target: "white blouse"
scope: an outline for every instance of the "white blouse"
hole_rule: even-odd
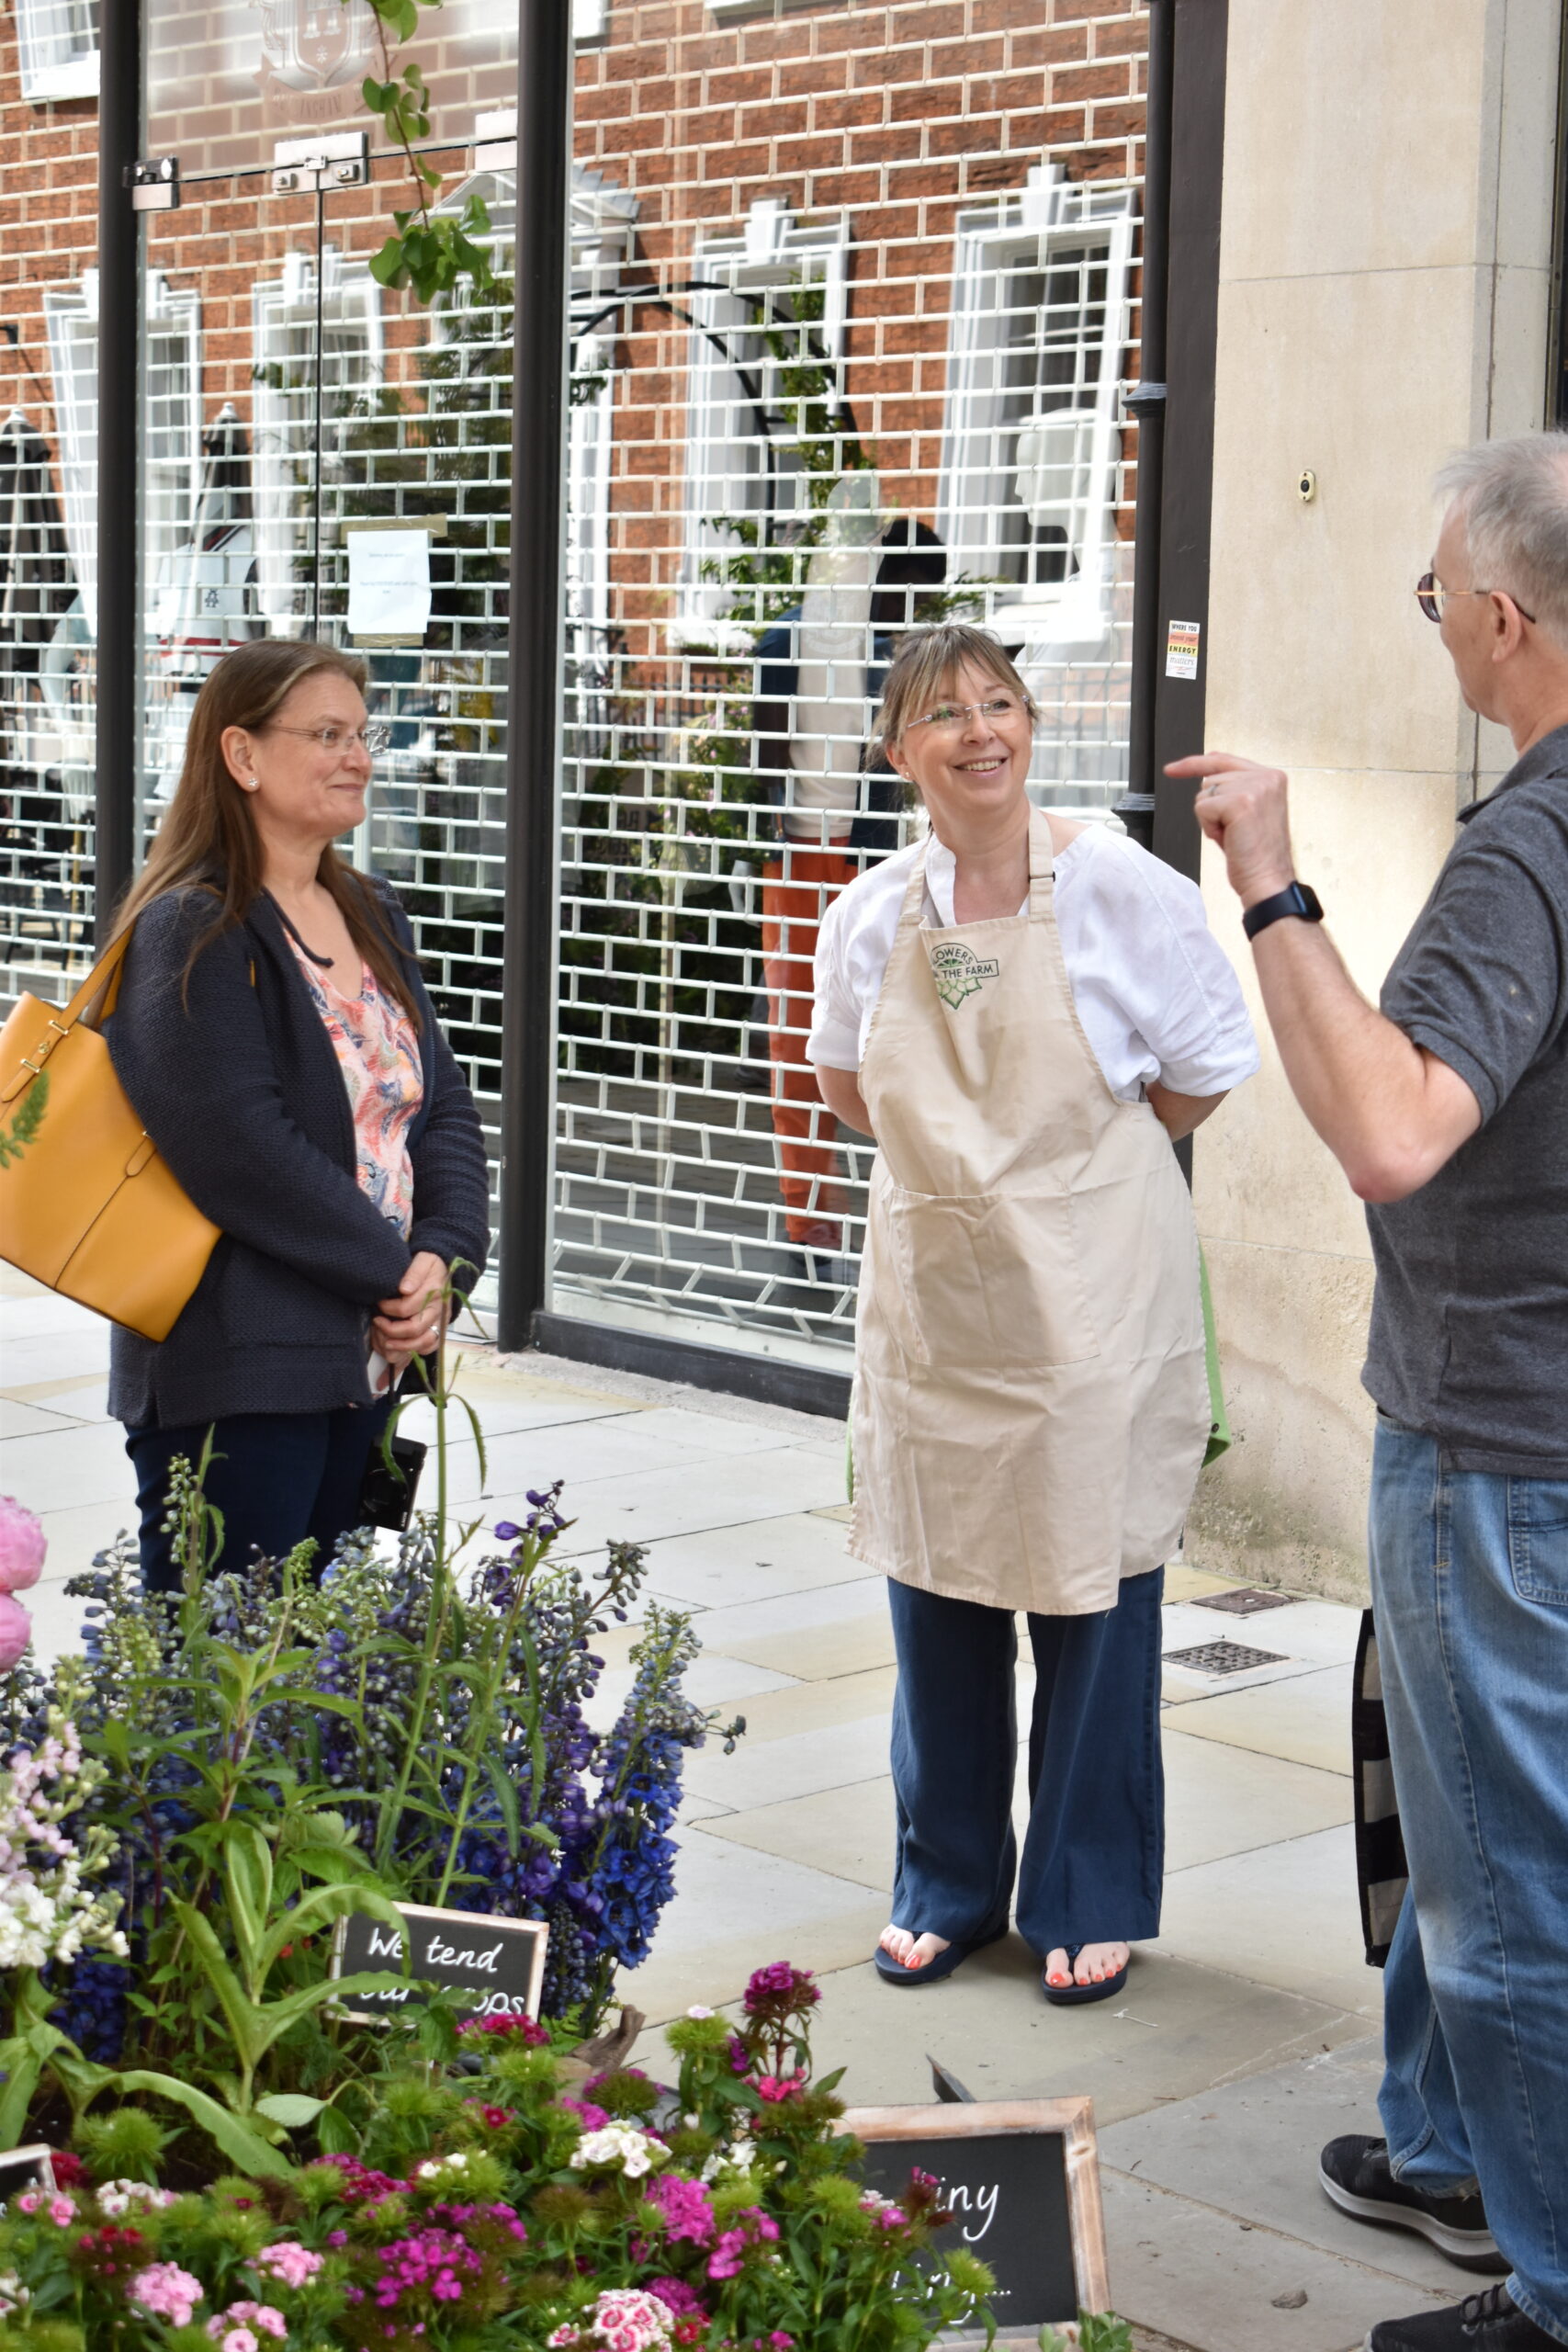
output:
[[[1113,1093],[1133,1102],[1150,1080],[1180,1093],[1204,1097],[1231,1089],[1257,1072],[1259,1055],[1236,975],[1208,928],[1198,886],[1119,832],[1091,824],[1055,857],[1055,910],[1069,985],[1084,1031]],[[859,876],[828,909],[820,928],[815,963],[815,1011],[807,1054],[813,1063],[855,1071],[860,1067],[911,871],[922,843],[919,842]],[[924,920],[943,927],[953,924],[954,855],[932,836],[926,866]]]

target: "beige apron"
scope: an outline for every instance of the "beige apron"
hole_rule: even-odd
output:
[[[1118,1101],[1095,1059],[1072,1001],[1055,922],[1050,827],[1038,811],[1031,817],[1029,913],[942,929],[922,923],[925,852],[912,871],[859,1077],[876,1137],[859,1304],[852,1426],[855,1498],[850,1551],[874,1569],[928,1591],[1010,1609],[1074,1615],[1113,1607],[1122,1579],[1158,1566],[1178,1544],[1211,1426],[1197,1247],[1190,1197],[1167,1135],[1148,1103]]]

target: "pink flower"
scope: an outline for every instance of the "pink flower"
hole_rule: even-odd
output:
[[[678,2317],[694,2316],[705,2322],[708,2314],[694,2291],[687,2282],[672,2277],[661,2277],[649,2282],[647,2291],[665,2304],[668,2309]]]
[[[152,2264],[137,2273],[130,2282],[129,2293],[131,2302],[152,2316],[166,2320],[175,2327],[190,2324],[196,2304],[203,2299],[204,2290],[199,2280],[172,2262]],[[254,2340],[249,2346],[234,2346],[231,2352],[255,2352]]]
[[[708,2192],[702,2183],[662,2173],[652,2177],[646,2194],[663,2214],[667,2237],[672,2241],[685,2239],[703,2246],[713,2245],[716,2227]]]
[[[739,2225],[721,2233],[707,2266],[707,2276],[713,2279],[723,2279],[739,2275],[747,2249],[766,2242],[776,2241],[780,2234],[777,2223],[760,2208],[744,2209],[738,2217]]]
[[[12,1497],[0,1497],[0,1593],[9,1594],[29,1589],[39,1581],[47,1549],[47,1541],[39,1518]]]
[[[275,2242],[263,2249],[254,2257],[252,2267],[280,2279],[289,2288],[297,2290],[302,2287],[321,2269],[324,2257],[296,2242]]]
[[[221,2352],[258,2352],[258,2340],[254,2332],[243,2325],[230,2330],[223,2335],[221,2340]]]
[[[32,1630],[32,1620],[28,1611],[6,1593],[0,1593],[0,1672],[7,1672],[18,1663],[29,1645]]]
[[[20,2194],[15,2200],[17,2211],[25,2215],[30,2216],[37,2212],[44,2201],[42,2191],[28,2190]]]
[[[768,2103],[781,2103],[798,2097],[804,2088],[800,2077],[782,2078],[766,2075],[756,2079],[754,2086],[761,2098]]]
[[[210,2317],[206,2324],[206,2334],[214,2340],[222,2338],[228,2352],[233,2352],[233,2348],[228,2345],[231,2327],[262,2331],[280,2340],[287,2337],[287,2324],[283,2314],[274,2307],[250,2301],[239,2301],[231,2304],[226,2313]]]
[[[608,2111],[591,2102],[582,2101],[569,2096],[563,2096],[557,2104],[578,2115],[584,2132],[592,2132],[607,2128],[611,2120]]]
[[[56,2194],[50,2200],[47,2208],[49,2219],[58,2227],[64,2228],[74,2219],[77,2208],[73,2199],[64,2194]]]

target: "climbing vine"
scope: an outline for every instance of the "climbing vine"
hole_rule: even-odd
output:
[[[439,215],[430,206],[443,185],[443,175],[415,152],[415,144],[431,137],[430,90],[417,61],[404,62],[400,74],[394,71],[390,49],[407,40],[417,29],[421,7],[440,6],[440,0],[368,0],[376,17],[384,79],[369,74],[361,85],[367,109],[380,119],[391,142],[402,151],[413,189],[413,203],[405,210],[393,209],[395,230],[368,265],[374,277],[387,288],[411,287],[418,300],[428,305],[468,277],[477,296],[493,291],[497,283],[488,246],[480,242],[491,225],[487,209],[478,194],[471,194],[459,216]]]

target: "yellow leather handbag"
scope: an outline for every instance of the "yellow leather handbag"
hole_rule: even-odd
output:
[[[35,1134],[0,1170],[0,1256],[39,1281],[154,1341],[164,1340],[199,1281],[220,1231],[191,1202],[160,1156],[119,1083],[99,1027],[114,1008],[129,933],[108,949],[62,1012],[25,993],[0,1032],[0,1117],[9,1122],[46,1069],[47,1099]]]

